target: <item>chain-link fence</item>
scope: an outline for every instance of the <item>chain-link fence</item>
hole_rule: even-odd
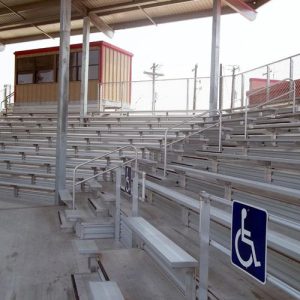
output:
[[[166,79],[149,80],[125,82],[118,82],[104,83],[100,85],[99,101],[117,101],[121,107],[129,108],[132,110],[144,111],[159,110],[209,110],[210,77],[199,77],[197,78],[188,78]],[[298,54],[248,71],[231,75],[225,75],[220,78],[220,85],[219,98],[220,108],[226,109],[244,107],[247,95],[252,92],[262,88],[266,88],[265,100],[269,101],[275,92],[268,88],[285,79],[300,80],[300,54]],[[300,97],[299,84],[296,82],[297,91],[296,96]],[[286,84],[280,87],[286,88]]]

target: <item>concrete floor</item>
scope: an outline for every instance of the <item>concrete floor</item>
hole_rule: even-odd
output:
[[[79,255],[72,242],[76,236],[72,233],[61,232],[57,216],[58,207],[52,206],[37,207],[35,203],[23,202],[13,203],[0,197],[0,300],[74,300],[70,277],[72,273],[87,272],[87,256]],[[209,279],[210,290],[216,299],[231,300],[255,299],[262,300],[282,300],[293,299],[271,284],[264,286],[260,285],[232,266],[229,259],[211,247]],[[164,215],[162,211],[148,204],[146,209],[141,204],[141,214],[153,223],[163,232],[182,247],[186,248],[188,242],[189,251],[193,256],[198,257],[197,233],[180,224],[180,219]],[[118,284],[126,291],[130,291],[130,286],[124,286],[132,279],[122,276],[118,265],[107,264],[109,271],[114,279],[119,280]],[[120,244],[112,240],[97,240],[97,244],[100,250],[122,248]],[[139,267],[136,267],[134,284],[139,285],[142,292],[143,288],[138,281],[141,277],[147,283],[146,268],[139,269],[143,277],[138,274]]]
[[[60,300],[67,299],[73,299],[70,275],[78,269],[72,244],[73,235],[61,232],[57,219],[57,207],[29,207],[19,208],[0,209],[0,259],[1,263],[0,270],[0,298],[6,300],[15,300],[56,299]]]

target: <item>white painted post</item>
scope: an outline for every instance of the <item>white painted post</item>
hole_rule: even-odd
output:
[[[88,85],[89,63],[89,47],[90,25],[90,21],[89,17],[84,17],[83,20],[83,36],[82,57],[81,78],[81,82],[80,103],[80,118],[82,122],[84,118],[85,118],[87,114],[88,90]]]

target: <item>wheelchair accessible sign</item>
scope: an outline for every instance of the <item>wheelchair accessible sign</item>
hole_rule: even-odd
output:
[[[232,219],[231,242],[231,262],[236,266],[250,275],[264,285],[266,282],[266,276],[267,272],[266,268],[267,258],[267,243],[266,239],[268,214],[265,210],[251,206],[245,204],[237,201],[233,201]]]

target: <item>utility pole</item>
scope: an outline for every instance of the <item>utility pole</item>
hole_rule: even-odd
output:
[[[163,76],[165,75],[161,73],[157,73],[157,69],[161,66],[157,65],[159,64],[153,63],[151,68],[149,68],[153,71],[144,71],[144,74],[149,75],[152,79],[152,113],[153,115],[155,111],[156,97],[156,89],[155,87],[156,79],[161,76]]]
[[[196,108],[197,94],[196,95],[197,91],[197,75],[198,69],[198,65],[197,63],[192,71],[194,72],[194,86],[193,101],[193,109],[195,112]]]

